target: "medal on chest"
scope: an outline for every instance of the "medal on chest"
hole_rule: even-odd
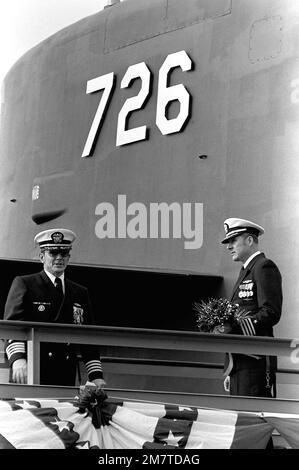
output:
[[[242,299],[243,298],[249,298],[253,297],[254,293],[253,292],[254,282],[251,280],[245,280],[247,281],[243,281],[242,284],[239,285],[239,290],[238,297]]]
[[[76,303],[74,304],[73,305],[73,320],[74,324],[83,324],[83,315],[84,311],[80,304]]]

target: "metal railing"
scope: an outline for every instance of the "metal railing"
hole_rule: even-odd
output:
[[[0,323],[0,338],[22,340],[27,341],[28,366],[28,384],[22,388],[36,391],[38,386],[40,391],[45,390],[45,386],[39,386],[40,356],[40,342],[83,344],[90,344],[94,345],[163,350],[168,351],[188,351],[192,352],[205,351],[216,353],[233,352],[291,357],[294,353],[294,340],[283,338],[276,338],[253,336],[247,337],[240,335],[215,335],[197,332],[116,327],[61,324],[13,321],[2,321]],[[217,407],[250,411],[258,410],[294,413],[299,413],[299,400],[273,399],[246,397],[232,397],[224,395],[211,395],[188,393],[177,393],[159,391],[125,390],[117,390],[112,390],[114,397],[124,397],[134,399],[145,399],[155,401],[158,393],[165,402],[211,407]],[[69,390],[73,392],[75,388],[70,387]],[[55,390],[60,388],[55,386]]]

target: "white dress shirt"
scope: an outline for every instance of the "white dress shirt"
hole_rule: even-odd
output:
[[[55,281],[56,277],[58,277],[60,278],[62,282],[62,287],[64,295],[65,293],[65,288],[64,271],[61,276],[56,276],[49,272],[50,271],[44,270],[47,275],[55,287]]]
[[[244,270],[245,269],[254,257],[255,257],[261,253],[261,251],[257,251],[251,255],[246,261],[243,265]]]

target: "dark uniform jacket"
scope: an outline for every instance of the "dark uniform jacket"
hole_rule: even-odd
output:
[[[242,270],[232,292],[231,301],[237,304],[248,313],[251,320],[250,324],[244,328],[236,328],[232,333],[239,334],[265,336],[273,337],[273,326],[278,323],[281,315],[282,301],[282,282],[281,275],[278,268],[273,261],[267,259],[262,252],[252,259],[246,268]],[[234,367],[232,371],[247,368],[266,368],[266,356],[257,356],[258,360],[248,355],[236,354],[232,354]],[[277,357],[270,357],[270,370],[276,370],[277,364]]]
[[[11,286],[6,303],[4,316],[4,320],[18,320],[23,321],[80,324],[94,324],[88,292],[86,288],[65,278],[65,292],[64,301],[60,303],[56,288],[45,272],[45,270],[35,274],[16,277]],[[41,343],[40,370],[40,384],[75,385],[77,359],[78,351],[81,355],[86,366],[89,380],[102,378],[101,362],[98,348],[94,346],[76,346],[69,343]],[[10,365],[17,359],[26,357],[26,351],[24,343],[19,341],[9,341],[6,345],[6,352]]]

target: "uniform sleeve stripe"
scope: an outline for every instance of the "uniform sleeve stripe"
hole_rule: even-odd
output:
[[[6,353],[9,360],[13,354],[20,353],[25,354],[25,344],[22,342],[16,342],[8,345],[6,349]]]
[[[100,364],[98,365],[88,366],[86,367],[88,371],[97,370],[102,370],[102,368]]]
[[[93,372],[100,371],[102,372],[102,366],[101,361],[97,360],[93,360],[95,361],[89,361],[85,364],[87,371],[88,375],[89,374]]]
[[[244,336],[245,334],[247,337],[248,333],[247,326],[245,322],[243,320],[240,325]]]
[[[99,360],[92,360],[94,361],[90,361],[86,362],[86,367],[97,365],[99,365],[101,368],[101,361]]]
[[[256,333],[254,325],[250,317],[248,320],[249,326],[252,332],[252,335],[256,335]]]
[[[93,368],[95,369],[88,370],[87,373],[89,376],[94,373],[101,373],[102,375],[102,369],[98,368]]]
[[[256,332],[253,324],[251,319],[249,318],[244,318],[240,323],[241,328],[244,335],[248,336],[252,336],[256,335]]]

